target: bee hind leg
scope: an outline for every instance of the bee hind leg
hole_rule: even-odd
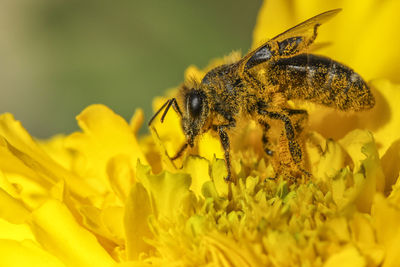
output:
[[[275,170],[280,172],[287,173],[296,173],[309,174],[303,167],[304,163],[304,159],[303,150],[299,141],[298,134],[296,131],[301,131],[301,127],[297,130],[295,125],[292,120],[291,117],[295,115],[304,114],[300,118],[305,115],[303,111],[281,112],[261,110],[259,113],[260,115],[264,115],[271,119],[276,120],[282,121],[284,125],[281,136],[278,143],[279,153],[279,157],[274,157],[273,164]]]
[[[271,149],[269,140],[268,135],[268,130],[270,129],[270,125],[266,122],[265,121],[260,119],[259,122],[259,124],[263,127],[263,131],[262,140],[264,152],[269,156],[273,156],[274,152],[275,151]]]
[[[293,123],[293,125],[295,132],[296,137],[295,135],[296,140],[301,140],[303,137],[304,128],[306,128],[308,120],[308,114],[306,110],[298,109],[286,109],[286,111],[290,118]],[[312,177],[311,173],[304,168],[305,162],[304,156],[301,157],[303,158],[301,162],[297,164],[299,169],[302,173],[308,177]],[[301,151],[305,151],[303,150],[305,149],[300,147]],[[298,144],[304,144],[299,142],[298,142]]]
[[[308,114],[306,110],[296,109],[285,109],[285,110],[293,123],[294,129],[297,137],[301,134],[306,126],[308,119]]]

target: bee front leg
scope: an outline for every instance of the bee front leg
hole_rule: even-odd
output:
[[[227,171],[227,176],[225,179],[225,181],[231,181],[231,172],[230,153],[230,143],[228,135],[223,129],[223,127],[219,127],[221,126],[217,127],[217,131],[219,135],[221,143],[222,146],[224,151],[224,155]]]
[[[170,161],[171,160],[173,161],[181,157],[183,153],[187,148],[188,147],[188,143],[184,143],[175,155],[176,156],[170,157]]]
[[[226,163],[227,173],[227,177],[225,177],[225,181],[232,181],[231,169],[230,154],[230,142],[229,137],[226,131],[225,130],[235,126],[236,125],[236,121],[232,118],[231,117],[228,124],[218,125],[213,125],[212,128],[214,131],[218,133],[222,147],[224,151],[225,165]]]

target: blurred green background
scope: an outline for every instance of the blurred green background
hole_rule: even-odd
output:
[[[112,1],[90,0],[0,0],[0,112],[12,112],[35,137],[44,138],[59,133],[69,133],[77,129],[75,118],[86,106],[95,103],[104,103],[128,120],[136,107],[143,107],[147,121],[152,114],[151,105],[153,97],[164,93],[166,89],[173,87],[182,82],[184,71],[191,63],[203,68],[212,58],[224,56],[234,50],[247,51],[251,44],[251,38],[261,0],[253,1],[212,0],[200,1],[173,0],[169,1]]]

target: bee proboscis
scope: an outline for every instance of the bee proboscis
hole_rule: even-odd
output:
[[[171,98],[158,110],[149,122],[149,126],[156,116],[164,109],[161,119],[162,123],[171,105],[180,116],[182,128],[187,140],[177,153],[171,160],[179,158],[188,147],[193,147],[196,137],[208,131],[214,131],[219,137],[223,149],[228,174],[226,180],[231,180],[230,145],[229,134],[239,118],[248,117],[256,121],[263,129],[262,141],[266,154],[274,159],[272,163],[274,168],[277,173],[284,169],[290,169],[292,173],[308,173],[305,169],[304,151],[301,136],[308,115],[306,110],[293,109],[288,105],[287,100],[298,100],[307,101],[345,111],[358,111],[372,108],[375,103],[374,97],[366,83],[360,76],[348,67],[327,57],[307,53],[307,50],[317,37],[317,30],[319,26],[337,14],[342,9],[334,9],[315,16],[295,26],[271,39],[246,55],[235,63],[221,65],[209,71],[199,83],[187,82],[182,85],[179,92],[179,98]],[[278,121],[282,124],[279,145],[271,143],[268,133],[272,121]],[[279,153],[275,151],[279,147]]]

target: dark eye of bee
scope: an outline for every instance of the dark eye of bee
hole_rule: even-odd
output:
[[[192,92],[194,93],[189,94],[187,102],[189,112],[191,116],[192,117],[196,118],[200,115],[202,108],[203,105],[202,96],[196,93],[197,92]]]

